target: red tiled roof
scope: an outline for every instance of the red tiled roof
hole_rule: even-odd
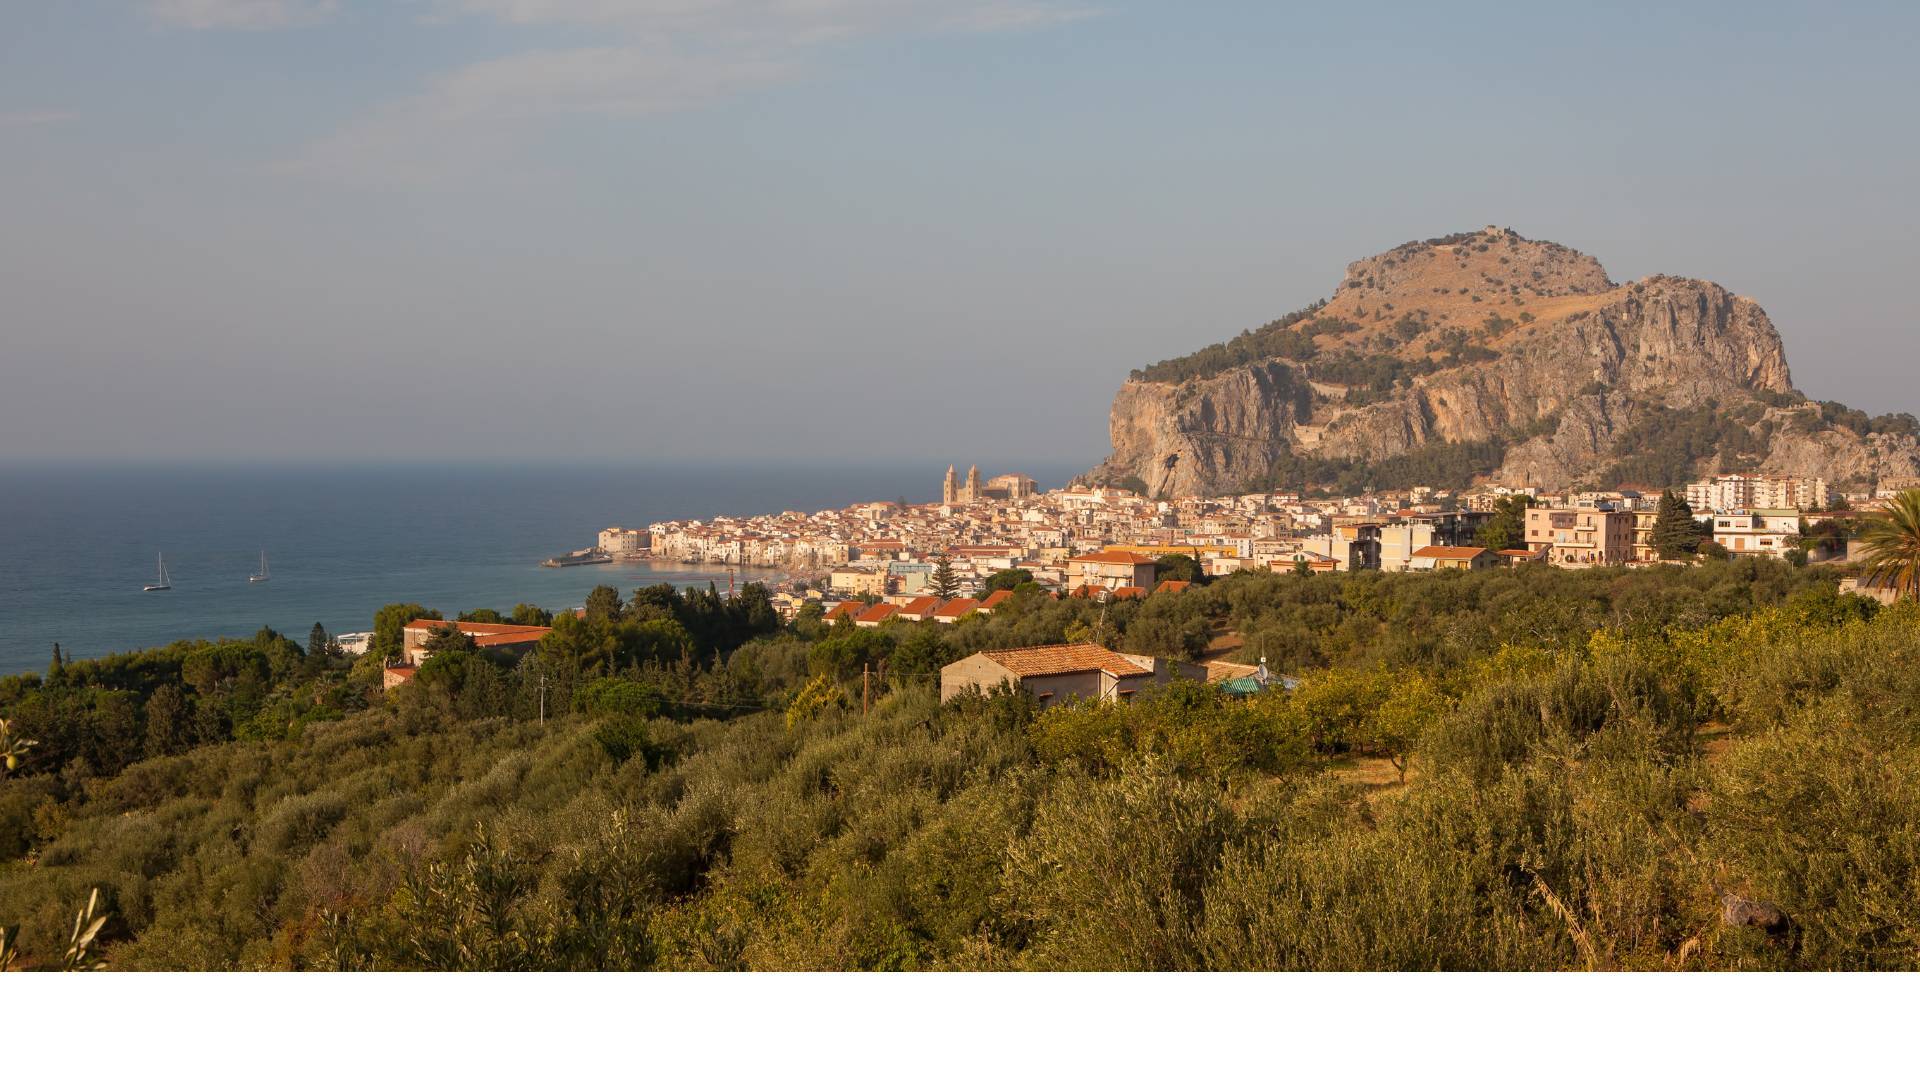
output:
[[[1152,674],[1119,654],[1100,646],[1082,643],[1033,647],[1022,649],[984,651],[980,654],[1019,677],[1029,677],[1077,673],[1097,670],[1124,677]]]
[[[859,613],[866,606],[859,601],[848,600],[839,603],[823,614],[823,620],[830,622],[836,621],[843,614],[850,618]]]
[[[1133,586],[1124,586],[1111,590],[1112,597],[1116,599],[1138,599],[1147,595],[1147,590],[1141,587]]]
[[[900,608],[888,603],[880,603],[874,605],[855,617],[856,624],[872,624],[876,625],[885,619],[899,612]]]
[[[519,624],[503,624],[476,622],[466,622],[436,619],[416,619],[407,624],[406,629],[432,629],[451,624],[463,632],[470,634],[484,634],[518,632],[529,628]]]
[[[475,644],[482,648],[517,644],[538,641],[551,632],[551,627],[523,627],[514,632],[508,632],[480,635],[475,638]]]
[[[1156,593],[1177,593],[1182,591],[1190,585],[1191,581],[1181,580],[1168,580],[1159,583],[1155,590]]]
[[[913,616],[929,614],[940,602],[939,598],[934,596],[919,596],[899,607],[899,614]]]
[[[1414,557],[1428,557],[1454,559],[1471,559],[1485,553],[1487,549],[1480,547],[1450,546],[1426,546],[1412,553]]]
[[[958,617],[969,613],[981,606],[979,601],[969,597],[958,597],[943,604],[932,613],[935,618],[947,618]]]
[[[491,647],[525,643],[539,640],[552,631],[550,627],[422,619],[415,619],[405,627],[411,630],[429,630],[450,625],[472,638],[476,646]]]
[[[980,609],[991,611],[1000,604],[1013,596],[1013,590],[999,589],[992,592],[985,598],[979,602]]]

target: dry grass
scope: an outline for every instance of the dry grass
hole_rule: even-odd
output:
[[[1402,784],[1398,773],[1390,762],[1384,757],[1350,754],[1337,759],[1332,766],[1333,773],[1341,779],[1367,789],[1400,788]],[[1416,770],[1410,767],[1408,774],[1409,781],[1415,777]]]

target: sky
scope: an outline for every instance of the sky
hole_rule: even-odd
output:
[[[1711,279],[1759,300],[1780,328],[1798,387],[1872,411],[1920,411],[1910,305],[1920,278],[1920,151],[1911,110],[1920,97],[1920,4],[1174,4],[1046,0],[0,0],[0,462],[221,460],[970,461],[1092,464],[1105,454],[1108,404],[1128,370],[1220,340],[1332,292],[1348,262],[1404,242],[1498,223],[1596,255],[1620,282],[1661,272]]]

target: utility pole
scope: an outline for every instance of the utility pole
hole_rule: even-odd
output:
[[[538,701],[539,701],[539,722],[544,728],[545,718],[546,673],[543,666],[540,673]]]
[[[871,664],[863,664],[862,709],[863,718],[867,715],[869,706]]]

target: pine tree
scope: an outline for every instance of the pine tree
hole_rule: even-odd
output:
[[[1661,559],[1686,559],[1697,553],[1703,538],[1688,503],[1669,490],[1663,493],[1649,540]]]
[[[55,642],[53,646],[52,657],[49,668],[48,681],[56,681],[62,677],[64,670],[64,660],[59,642]]]
[[[1477,533],[1476,540],[1479,545],[1493,551],[1521,548],[1525,541],[1525,512],[1534,502],[1525,493],[1501,497],[1495,501],[1493,514]]]
[[[952,567],[950,557],[943,554],[934,559],[934,570],[928,581],[928,586],[934,595],[943,601],[952,599],[959,590],[958,576]]]

